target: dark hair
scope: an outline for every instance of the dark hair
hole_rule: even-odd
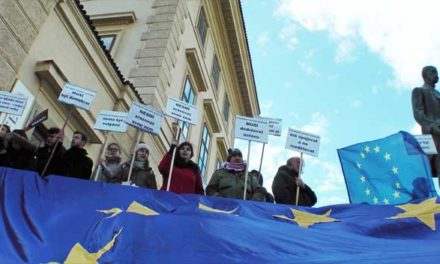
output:
[[[60,128],[54,127],[52,127],[48,129],[48,134],[57,134],[61,131]]]
[[[6,128],[7,131],[5,132],[10,133],[11,132],[10,127],[8,125],[4,124],[3,123],[3,127]]]
[[[255,179],[257,179],[260,186],[264,185],[263,184],[263,177],[261,173],[254,169],[255,170],[252,170],[248,173],[251,175],[255,177],[257,178]]]
[[[193,147],[191,143],[187,141],[186,141],[184,142],[183,142],[177,147],[176,152],[178,152],[178,155],[177,155],[180,159],[180,154],[179,152],[183,147],[184,146],[186,145],[187,147],[188,145],[191,151],[191,155],[190,157],[191,159],[194,155]]]
[[[13,133],[21,136],[27,139],[28,139],[28,138],[24,130],[22,129],[15,129],[11,132]]]
[[[118,143],[114,142],[110,143],[107,147],[107,150],[109,150],[111,146],[116,146],[120,151],[120,147]]]
[[[76,131],[72,134],[80,134],[81,136],[81,140],[85,142],[86,144],[88,140],[88,139],[86,135],[82,132],[78,131]]]

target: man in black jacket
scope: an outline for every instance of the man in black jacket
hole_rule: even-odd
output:
[[[279,168],[272,185],[272,189],[276,202],[278,203],[295,205],[296,198],[297,186],[299,186],[300,191],[298,205],[307,206],[313,206],[317,201],[316,195],[302,180],[298,175],[301,162],[299,157],[294,157],[287,160],[287,164],[280,167]]]
[[[62,144],[63,137],[60,129],[56,127],[53,127],[48,129],[48,135],[44,147],[39,147],[34,157],[34,170],[39,173],[42,178],[48,175],[57,173],[56,169],[61,163],[61,159],[64,152]],[[45,171],[44,175],[42,175],[44,168],[45,170],[46,165],[55,145],[57,145],[55,152],[50,163]],[[59,144],[56,144],[58,140]]]
[[[87,152],[84,148],[87,142],[87,137],[83,132],[75,131],[72,138],[71,144],[71,148],[65,152],[61,159],[59,171],[58,175],[83,179],[90,179],[91,173],[92,173],[93,161],[87,156]]]

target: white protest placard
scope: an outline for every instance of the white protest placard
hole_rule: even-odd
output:
[[[235,125],[235,137],[246,140],[264,143],[268,143],[268,121],[257,118],[252,118],[240,116],[236,116]]]
[[[96,94],[96,91],[95,91],[77,86],[70,83],[66,83],[63,88],[58,100],[64,103],[69,104],[84,110],[88,110],[89,109],[94,98]]]
[[[309,155],[313,156],[318,157],[320,141],[320,136],[312,134],[289,128],[286,143],[286,148],[295,151]]]
[[[16,94],[3,91],[0,91],[0,112],[19,116],[22,115],[24,109],[26,105],[26,102],[27,98],[19,94]]]
[[[425,154],[429,155],[436,154],[438,153],[433,140],[432,135],[428,134],[424,135],[414,135],[414,137],[418,142]]]
[[[127,113],[123,112],[113,111],[101,110],[97,118],[94,128],[100,130],[119,132],[124,132],[126,131],[128,126],[125,122],[126,116],[127,118]]]
[[[198,114],[197,106],[195,106],[186,102],[169,97],[167,102],[166,115],[170,116],[182,121],[195,125],[197,124],[197,112]]]
[[[162,122],[164,117],[163,113],[157,111],[147,106],[137,102],[134,102],[132,105],[125,121],[128,124],[148,133],[155,134],[159,134]]]
[[[258,117],[261,119],[268,121],[269,132],[268,130],[269,135],[277,136],[281,136],[282,123],[282,119],[278,118]]]

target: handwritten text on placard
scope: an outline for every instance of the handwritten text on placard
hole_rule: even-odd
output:
[[[428,135],[414,135],[415,138],[418,142],[425,154],[429,155],[436,154],[438,153],[434,143],[433,139],[431,135],[427,134]]]
[[[197,124],[197,107],[191,104],[172,98],[169,97],[167,103],[166,115],[170,116],[182,121],[195,125]]]
[[[236,116],[235,131],[235,137],[237,138],[264,143],[268,143],[268,121],[257,118],[251,118],[240,116]]]
[[[134,102],[132,105],[130,110],[125,121],[128,124],[148,133],[155,134],[159,134],[162,122],[164,117],[162,113],[157,111],[152,108],[137,102]]]
[[[60,101],[64,103],[73,105],[79,108],[84,110],[88,110],[89,109],[94,98],[96,94],[96,91],[95,91],[77,86],[69,83],[66,83],[64,86],[62,91],[58,99]]]
[[[125,122],[126,116],[127,118],[127,113],[123,112],[111,111],[101,110],[97,118],[95,125],[95,129],[108,131],[121,132],[125,132],[127,129],[127,125]]]
[[[26,105],[26,100],[27,98],[21,95],[11,93],[2,91],[0,91],[0,112],[21,116]]]
[[[280,136],[281,136],[282,123],[282,119],[277,118],[259,117],[260,118],[264,120],[268,121],[268,122],[269,132],[268,130],[269,135]]]
[[[319,152],[320,136],[315,135],[290,128],[289,129],[286,142],[286,148],[292,150],[300,152],[309,155],[317,157]]]

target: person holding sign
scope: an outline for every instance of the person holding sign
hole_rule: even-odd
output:
[[[119,168],[121,162],[120,151],[120,147],[117,143],[113,142],[108,145],[106,151],[105,159],[100,158],[99,162],[101,166],[97,179],[97,181],[106,182],[110,182],[111,180],[116,174]]]
[[[296,199],[297,186],[301,187],[299,196],[298,205],[305,206],[312,206],[317,203],[317,198],[315,194],[310,187],[305,184],[300,177],[298,177],[301,162],[304,162],[298,157],[293,157],[288,159],[286,165],[279,167],[278,171],[275,177],[272,185],[272,189],[276,202],[278,203],[295,205]],[[302,166],[304,169],[304,164]]]
[[[421,126],[423,134],[431,134],[438,153],[440,150],[440,94],[435,88],[436,83],[439,81],[438,73],[436,68],[432,66],[425,66],[422,71],[422,75],[424,82],[423,86],[421,87],[414,88],[412,92],[412,105],[413,115],[418,124]],[[440,154],[430,155],[432,174],[433,177],[439,177],[439,183],[440,181]]]
[[[7,161],[8,159],[6,166],[9,167],[19,169],[28,170],[32,168],[32,158],[37,147],[30,142],[25,134],[24,130],[19,129],[15,129],[10,133],[6,134],[3,139],[4,141],[4,145],[6,149]]]
[[[83,148],[86,144],[88,139],[86,135],[79,131],[75,131],[72,138],[71,143],[71,148],[64,153],[60,162],[57,175],[89,180],[92,172],[93,162],[87,155],[88,155],[87,151]]]
[[[215,171],[206,189],[206,194],[212,196],[218,196],[228,198],[243,199],[243,195],[245,183],[246,165],[243,161],[242,154],[239,149],[235,148],[236,149],[229,149],[228,152],[227,162],[223,164],[222,168]],[[255,177],[249,177],[247,186],[246,195],[247,200],[265,201],[265,191],[258,183]]]
[[[141,142],[136,146],[135,153],[135,159],[133,165],[132,172],[130,180],[130,184],[134,184],[135,186],[153,189],[157,189],[156,179],[154,173],[152,169],[149,165],[149,149],[145,143]],[[110,179],[110,182],[115,183],[120,183],[128,181],[128,176],[129,174],[131,161],[131,157],[130,159],[122,164],[119,168],[114,177]]]
[[[158,167],[163,177],[163,184],[161,190],[166,190],[167,186],[169,172],[171,167],[172,154],[177,146],[176,154],[175,159],[173,164],[170,187],[170,191],[180,194],[199,194],[204,195],[204,193],[201,176],[201,172],[199,166],[190,159],[194,156],[193,145],[189,142],[184,142],[178,145],[176,140],[173,140],[169,150],[162,159]]]
[[[33,170],[39,173],[41,177],[44,177],[51,174],[55,174],[58,166],[60,166],[62,157],[64,153],[63,149],[62,144],[56,144],[56,142],[62,143],[63,139],[63,136],[60,129],[56,127],[48,128],[48,135],[44,147],[39,147],[37,151],[34,156],[34,165]],[[54,155],[47,168],[43,176],[42,174],[51,154],[53,149],[57,145]]]

